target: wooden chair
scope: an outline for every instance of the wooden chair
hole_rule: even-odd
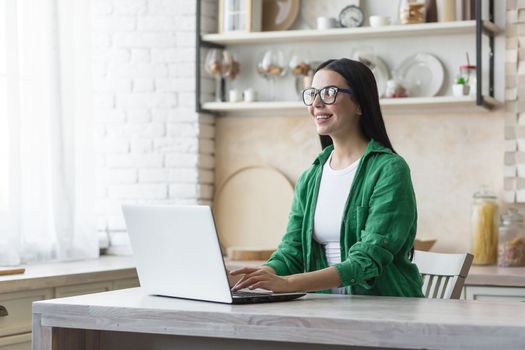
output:
[[[451,254],[437,253],[415,250],[413,261],[417,266],[423,278],[423,293],[426,298],[455,299],[460,299],[463,286],[473,260],[473,255],[469,254]]]

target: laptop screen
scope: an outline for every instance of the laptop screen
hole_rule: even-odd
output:
[[[211,208],[204,206],[175,206],[123,205],[124,216],[130,239],[141,287],[151,294],[228,303],[232,302],[231,293],[212,214]]]

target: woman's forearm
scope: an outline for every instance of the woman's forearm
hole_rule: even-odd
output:
[[[332,266],[324,269],[311,272],[302,273],[289,276],[289,280],[292,285],[294,290],[299,291],[314,291],[335,288],[339,287],[342,283],[336,268]]]

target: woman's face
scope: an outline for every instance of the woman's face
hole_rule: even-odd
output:
[[[336,98],[335,103],[327,105],[322,102],[318,93],[312,105],[307,108],[315,123],[319,135],[328,135],[334,138],[340,136],[344,137],[352,134],[359,130],[359,120],[361,113],[359,106],[354,102],[349,94],[344,92],[338,91]],[[313,76],[312,87],[318,90],[328,86],[335,86],[341,88],[350,88],[343,77],[338,73],[334,71],[326,69],[322,69]]]

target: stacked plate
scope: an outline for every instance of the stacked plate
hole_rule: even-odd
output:
[[[431,97],[437,95],[443,86],[445,75],[444,67],[438,58],[431,54],[425,53],[418,53],[404,60],[395,71],[395,78],[400,81],[407,90],[409,97]],[[372,52],[358,51],[353,55],[353,59],[361,62],[368,66],[374,75],[378,88],[379,97],[383,97],[385,93],[387,82],[391,77],[389,68],[379,56]]]
[[[362,51],[358,51],[353,55],[353,59],[358,61],[364,64],[371,70],[375,77],[378,89],[378,94],[380,98],[383,96],[386,90],[387,81],[390,79],[390,71],[388,67],[385,63],[380,57],[375,54],[371,52]]]
[[[431,97],[437,95],[441,89],[444,81],[445,74],[443,66],[439,59],[433,55],[426,53],[419,53],[405,59],[396,70],[396,75],[403,83],[410,97]]]

